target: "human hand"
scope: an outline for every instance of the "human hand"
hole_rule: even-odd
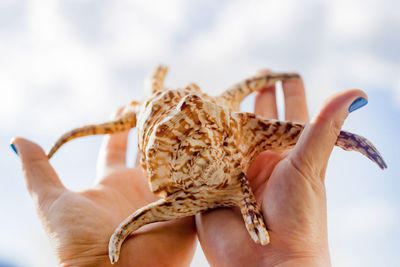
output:
[[[35,207],[53,247],[60,264],[64,266],[109,266],[108,245],[109,239],[118,225],[127,217],[136,210],[158,199],[150,190],[147,180],[139,167],[131,168],[126,168],[126,153],[128,132],[122,132],[106,136],[99,156],[98,175],[98,180],[92,188],[79,192],[71,191],[64,187],[56,173],[50,164],[44,151],[37,145],[25,139],[17,138],[12,141],[20,157],[28,189],[33,199]],[[143,227],[135,233],[135,237],[126,240],[122,248],[120,261],[116,266],[189,266],[196,246],[196,234],[193,217],[188,217],[181,219],[165,222],[154,223]]]
[[[349,106],[358,98],[367,96],[361,91],[354,89],[336,94],[327,101],[318,114],[306,127],[294,149],[283,153],[265,151],[256,158],[248,170],[247,176],[255,196],[262,210],[271,239],[270,245],[262,246],[254,243],[247,231],[240,212],[238,208],[217,209],[203,214],[196,215],[196,223],[199,240],[205,255],[212,266],[330,266],[330,260],[327,237],[326,194],[324,182],[325,173],[329,157],[340,131],[342,125],[349,112]],[[289,121],[308,122],[309,120],[304,87],[301,79],[283,82],[283,88],[285,99],[285,119]],[[255,113],[269,119],[277,119],[277,112],[274,86],[265,89],[257,95],[255,105]]]

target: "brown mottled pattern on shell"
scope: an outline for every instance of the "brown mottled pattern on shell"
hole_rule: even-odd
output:
[[[361,153],[373,161],[382,169],[388,168],[379,152],[370,141],[363,137],[346,131],[341,131],[335,144],[345,150],[350,150],[357,151]]]
[[[241,151],[242,155],[245,160],[244,165],[248,166],[251,161],[260,153],[265,150],[281,151],[293,148],[301,134],[304,128],[304,124],[286,121],[270,120],[266,119],[251,113],[236,113],[235,115],[239,118],[238,120],[242,123],[240,135],[240,142],[238,147]]]
[[[174,110],[170,112],[166,119],[160,122],[153,131],[151,141],[147,143],[146,152],[146,170],[149,175],[152,190],[157,193],[163,193],[167,195],[175,192],[166,192],[166,187],[172,183],[180,189],[185,189],[206,184],[210,186],[222,184],[228,180],[235,171],[229,168],[229,157],[226,156],[226,152],[233,154],[226,146],[224,149],[224,144],[230,143],[233,147],[232,139],[229,141],[229,112],[218,105],[206,100],[195,94],[185,96]],[[157,154],[152,152],[157,150]]]
[[[60,137],[52,147],[48,154],[49,160],[53,155],[62,145],[71,140],[80,137],[91,135],[109,134],[122,131],[128,130],[136,126],[136,114],[138,110],[138,104],[133,104],[126,107],[124,113],[120,117],[113,121],[105,123],[99,124],[88,125],[78,128],[72,130],[66,133]]]
[[[263,217],[262,212],[256,201],[256,200],[250,188],[249,183],[243,171],[238,177],[241,187],[241,191],[243,195],[238,205],[245,220],[245,224],[248,231],[251,237],[255,242],[260,244],[265,245],[269,243],[269,236]]]
[[[110,258],[112,263],[118,260],[121,244],[128,235],[145,224],[193,215],[209,209],[234,205],[239,206],[250,236],[255,242],[265,245],[270,241],[262,214],[244,174],[249,164],[258,154],[267,149],[279,151],[292,148],[298,140],[305,125],[298,123],[264,119],[251,113],[237,112],[240,103],[248,94],[273,85],[277,80],[299,78],[298,74],[292,73],[269,74],[251,78],[232,86],[220,96],[211,97],[201,91],[197,85],[191,84],[182,89],[172,90],[165,89],[163,84],[167,67],[158,67],[146,84],[151,95],[142,104],[134,102],[126,108],[120,118],[115,121],[97,125],[91,125],[73,130],[61,137],[49,153],[49,157],[63,144],[73,138],[87,135],[112,133],[129,129],[137,125],[138,132],[138,144],[141,155],[141,165],[149,179],[151,190],[164,198],[136,211],[119,226],[110,240],[109,247]],[[359,151],[375,162],[382,168],[387,167],[379,153],[368,140],[360,136],[341,131],[336,144],[344,149]]]
[[[267,73],[269,74],[260,75],[244,80],[230,87],[223,93],[219,96],[215,97],[217,103],[228,108],[229,110],[234,111],[239,111],[241,101],[247,96],[252,93],[274,85],[278,81],[299,78],[300,76],[296,73]]]
[[[152,95],[158,91],[165,90],[164,85],[164,81],[166,74],[168,70],[168,67],[163,66],[159,65],[145,82],[145,90],[150,97]]]
[[[222,190],[204,185],[196,188],[193,188],[189,191],[182,190],[150,204],[136,211],[122,222],[112,236],[111,235],[109,246],[109,253],[112,262],[117,262],[121,246],[123,242],[130,234],[144,225],[150,223],[163,221],[195,215],[195,214],[219,207],[229,207],[237,205],[237,199],[233,198],[237,196],[237,188]],[[210,194],[221,196],[219,201],[209,197]]]

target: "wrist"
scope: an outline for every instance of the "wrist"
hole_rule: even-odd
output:
[[[286,267],[304,266],[311,267],[317,267],[321,266],[325,267],[327,266],[331,266],[329,250],[328,248],[322,249],[324,248],[320,248],[320,249],[313,250],[313,252],[310,251],[301,253],[296,253],[296,254],[286,258],[287,259],[273,266]]]
[[[328,257],[308,257],[306,258],[302,258],[292,259],[276,265],[274,266],[279,267],[293,267],[302,266],[313,267],[317,267],[324,266],[322,267],[331,266],[330,258]]]
[[[276,253],[274,257],[268,257],[265,262],[265,266],[294,267],[300,266],[313,267],[321,266],[325,267],[327,266],[331,266],[329,248],[327,242],[323,243],[315,244],[311,246],[311,243],[304,242],[302,248],[293,248],[282,250]]]

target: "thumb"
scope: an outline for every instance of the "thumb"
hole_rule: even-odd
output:
[[[319,112],[305,128],[301,136],[292,153],[290,153],[289,158],[296,168],[303,171],[310,171],[306,173],[316,174],[323,179],[329,158],[340,132],[342,126],[349,113],[354,110],[363,106],[367,103],[367,96],[363,91],[356,89],[350,89],[336,94],[329,98],[322,107]]]
[[[16,138],[11,141],[11,145],[16,151],[22,162],[22,166],[28,190],[34,200],[39,202],[35,204],[41,205],[44,202],[57,198],[62,192],[66,190],[57,175],[55,171],[50,164],[46,155],[42,148],[36,144],[28,140],[21,138]]]

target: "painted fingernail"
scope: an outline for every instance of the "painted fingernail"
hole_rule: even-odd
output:
[[[18,152],[14,144],[11,143],[10,145],[13,151],[18,155]]]
[[[349,110],[350,113],[366,105],[368,102],[365,98],[361,97],[357,99],[350,105]]]

